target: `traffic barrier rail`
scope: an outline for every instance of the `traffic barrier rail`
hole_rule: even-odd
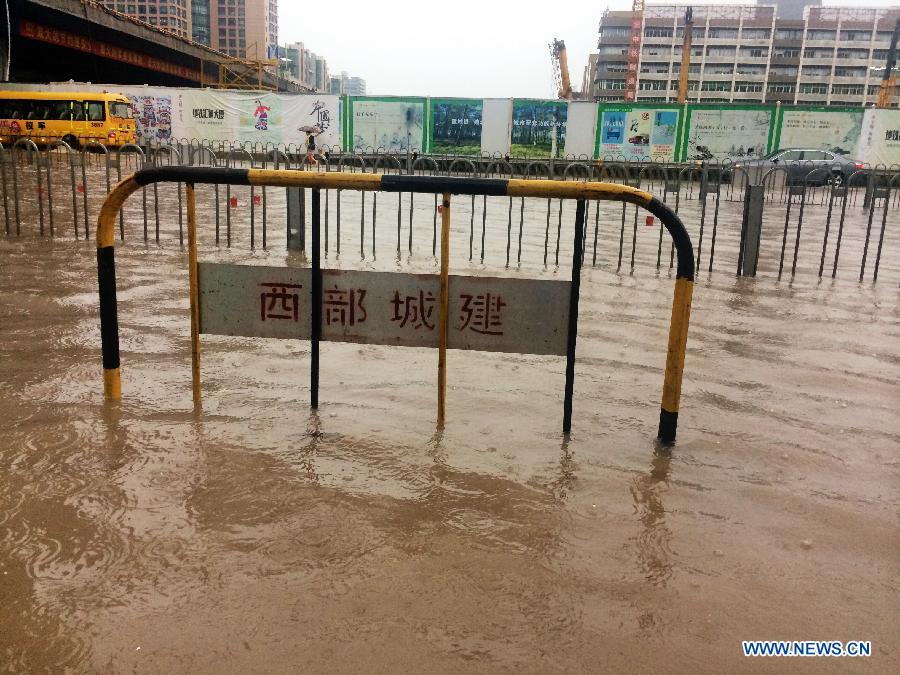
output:
[[[580,276],[584,254],[586,202],[590,200],[630,203],[647,210],[661,221],[671,236],[677,255],[677,269],[669,332],[658,436],[664,444],[675,441],[694,276],[694,255],[689,236],[677,215],[652,194],[623,184],[542,180],[492,179],[375,174],[324,173],[284,170],[185,167],[145,168],[122,180],[109,194],[101,207],[96,232],[104,389],[106,400],[121,399],[121,386],[115,264],[115,223],[127,196],[149,185],[164,182],[186,183],[190,290],[193,395],[195,403],[200,403],[200,307],[194,185],[199,184],[308,188],[312,190],[311,407],[318,406],[319,342],[322,338],[322,271],[320,261],[321,189],[420,193],[442,195],[439,311],[438,426],[442,426],[445,418],[446,352],[448,345],[448,302],[450,195],[576,199],[577,203],[566,344],[566,374],[563,425],[563,433],[570,433],[571,425]]]

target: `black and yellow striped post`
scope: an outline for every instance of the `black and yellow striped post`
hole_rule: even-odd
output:
[[[318,190],[364,190],[437,194],[444,195],[446,220],[449,227],[449,198],[450,194],[629,202],[643,208],[659,218],[670,234],[677,253],[678,261],[658,436],[665,443],[674,442],[676,434],[694,275],[694,254],[687,232],[677,215],[665,204],[649,193],[630,186],[608,183],[526,179],[516,180],[426,176],[301,172],[285,170],[248,169],[171,166],[145,169],[122,181],[110,192],[100,211],[97,233],[99,286],[105,393],[107,399],[118,399],[121,395],[114,248],[114,225],[124,200],[143,186],[161,182],[312,188]],[[443,386],[439,386],[439,420],[443,420]],[[314,385],[313,405],[317,405],[317,387]],[[447,382],[442,375],[439,366],[439,381]]]

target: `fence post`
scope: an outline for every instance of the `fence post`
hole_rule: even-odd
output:
[[[298,187],[286,187],[287,205],[287,246],[288,250],[294,250],[305,251],[305,189]]]
[[[583,259],[583,244],[585,213],[585,200],[579,199],[576,205],[576,215],[571,278],[567,343],[567,356],[565,378],[563,433],[568,435],[571,430],[572,409],[573,405],[575,357],[581,272]]]
[[[312,333],[311,338],[311,409],[318,409],[319,371],[319,365],[322,316],[322,277],[320,255],[320,229],[321,225],[320,188],[312,188],[312,271],[311,294]]]
[[[764,185],[746,185],[737,272],[738,276],[756,276],[760,244],[764,199]]]
[[[450,229],[450,193],[445,192],[442,196],[441,225],[440,276],[440,285],[439,342],[438,377],[438,398],[437,427],[443,427],[445,420],[446,386],[446,355],[449,332],[449,261]]]

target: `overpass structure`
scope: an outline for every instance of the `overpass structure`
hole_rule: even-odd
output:
[[[66,80],[190,87],[218,86],[222,71],[234,72],[235,59],[190,40],[181,38],[87,0],[8,0],[10,34],[3,30],[0,40],[0,77],[12,82],[41,82]],[[264,89],[302,93],[308,90],[273,73],[261,69],[253,79],[261,78]]]

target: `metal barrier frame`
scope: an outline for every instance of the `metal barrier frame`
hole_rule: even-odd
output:
[[[104,201],[99,214],[96,234],[104,390],[106,400],[121,399],[120,363],[115,268],[115,222],[127,197],[142,188],[161,182],[184,182],[187,191],[193,392],[195,404],[200,402],[199,315],[194,184],[293,187],[312,189],[312,320],[311,407],[318,407],[318,357],[321,328],[320,193],[322,189],[421,193],[442,195],[442,210],[438,396],[437,425],[443,426],[445,415],[446,363],[449,294],[448,290],[450,203],[452,195],[469,195],[577,199],[576,225],[569,318],[563,432],[570,433],[571,422],[579,289],[582,260],[586,200],[617,201],[642,207],[660,219],[671,236],[678,259],[657,438],[664,443],[675,442],[695,268],[692,243],[680,219],[663,201],[637,188],[615,183],[357,173],[326,173],[284,170],[218,168],[169,166],[143,169],[119,182]]]

